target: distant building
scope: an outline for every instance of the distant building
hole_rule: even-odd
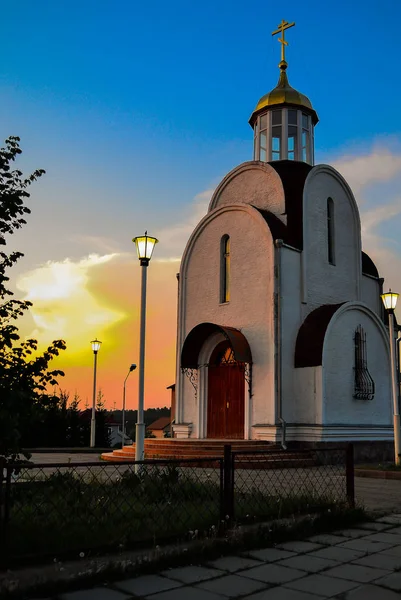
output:
[[[161,417],[146,428],[147,433],[152,435],[157,438],[170,437],[171,433],[171,417]]]
[[[109,429],[110,441],[110,445],[113,449],[116,445],[121,445],[122,439],[122,432],[120,423],[116,422],[111,417],[107,424]],[[131,445],[133,442],[126,433],[125,436],[124,445]]]

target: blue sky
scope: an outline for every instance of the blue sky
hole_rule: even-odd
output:
[[[400,111],[401,3],[397,0],[336,0],[253,4],[236,0],[205,0],[195,3],[179,0],[144,2],[133,0],[19,0],[2,6],[1,32],[4,58],[0,66],[0,136],[20,135],[24,154],[20,165],[27,171],[41,166],[48,174],[32,190],[33,213],[26,228],[15,235],[14,244],[27,255],[14,272],[25,279],[19,290],[29,294],[35,278],[50,277],[46,265],[69,260],[82,279],[80,285],[95,285],[89,273],[111,264],[112,259],[86,261],[88,254],[124,256],[134,253],[131,238],[147,229],[159,238],[158,257],[178,258],[193,226],[203,213],[211,191],[232,167],[252,158],[252,132],[247,121],[259,98],[277,84],[281,45],[270,35],[283,18],[297,23],[287,34],[290,83],[310,98],[321,120],[315,131],[316,161],[334,163],[353,186],[361,211],[365,246],[384,270],[384,275],[401,287],[401,248],[398,240],[401,223],[401,120]],[[35,323],[39,333],[44,334],[43,315],[38,314]],[[113,286],[124,288],[124,280],[113,279]],[[173,280],[178,263],[171,266]],[[176,285],[171,287],[173,305]]]
[[[151,204],[163,221],[169,218],[170,206],[183,206],[200,191],[216,183],[233,166],[251,157],[251,132],[247,120],[259,97],[274,86],[278,77],[279,43],[270,34],[283,17],[297,24],[287,35],[290,82],[310,97],[321,119],[316,132],[317,157],[332,156],[351,145],[360,145],[376,136],[401,135],[399,105],[401,78],[397,78],[397,66],[401,51],[401,5],[398,0],[305,2],[267,3],[251,7],[247,2],[210,0],[197,3],[178,1],[145,3],[136,1],[73,0],[66,2],[20,0],[6,5],[2,12],[2,40],[6,58],[1,67],[0,105],[3,137],[10,133],[21,135],[29,161],[48,170],[48,186],[62,185],[65,194],[76,195],[75,185],[81,186],[89,209],[116,201],[142,229],[142,221],[137,212],[143,203]]]

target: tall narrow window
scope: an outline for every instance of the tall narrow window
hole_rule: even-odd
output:
[[[229,302],[230,298],[230,237],[226,234],[221,240],[221,295],[220,299],[221,303]]]
[[[301,137],[302,145],[302,161],[306,162],[308,161],[309,145],[309,119],[308,115],[304,114],[302,114],[302,139]]]
[[[288,160],[294,160],[297,158],[296,154],[297,154],[296,150],[297,146],[297,110],[288,110],[287,116],[288,116]]]
[[[272,160],[280,160],[281,156],[281,145],[282,123],[282,115],[281,110],[273,110],[272,113]]]
[[[297,136],[297,128],[298,127],[289,125],[288,128],[288,159],[291,160],[295,160],[296,156]]]
[[[260,138],[259,155],[259,160],[265,162],[267,161],[267,114],[265,114],[260,117],[260,135],[259,140]]]
[[[334,232],[334,203],[332,199],[328,197],[327,204],[327,232],[328,254],[328,262],[333,265],[335,264],[335,255]]]
[[[361,325],[356,328],[354,339],[355,347],[355,365],[354,370],[355,374],[354,391],[354,398],[358,399],[367,400],[373,399],[375,392],[375,385],[367,366],[366,335]]]

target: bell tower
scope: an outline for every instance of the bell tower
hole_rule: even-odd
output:
[[[283,20],[271,35],[282,34],[278,40],[281,44],[281,60],[279,64],[280,74],[277,86],[261,98],[251,116],[249,122],[254,131],[254,160],[264,162],[279,160],[287,160],[302,161],[314,165],[314,127],[318,122],[318,117],[310,101],[307,97],[290,86],[286,73],[288,65],[285,59],[285,47],[289,44],[285,39],[285,31],[294,26],[295,22],[289,23]]]

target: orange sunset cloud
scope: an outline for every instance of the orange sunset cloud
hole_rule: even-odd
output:
[[[25,298],[32,301],[31,322],[23,325],[22,335],[38,338],[42,348],[54,339],[63,338],[67,343],[67,350],[52,364],[65,371],[66,376],[60,379],[60,387],[73,395],[76,391],[84,402],[92,400],[93,354],[89,342],[96,337],[103,342],[98,357],[98,369],[97,388],[102,390],[108,408],[120,408],[123,382],[131,362],[138,362],[139,345],[140,279],[140,266],[134,255],[115,254],[101,255],[92,255],[77,261],[67,259],[61,262],[49,262],[20,276],[17,282],[17,287]],[[179,269],[179,261],[153,258],[148,270],[145,407],[154,407],[168,405],[171,397],[165,388],[175,381],[175,356],[177,285],[176,274]],[[137,401],[137,377],[135,371],[127,382],[127,408],[135,408]]]

